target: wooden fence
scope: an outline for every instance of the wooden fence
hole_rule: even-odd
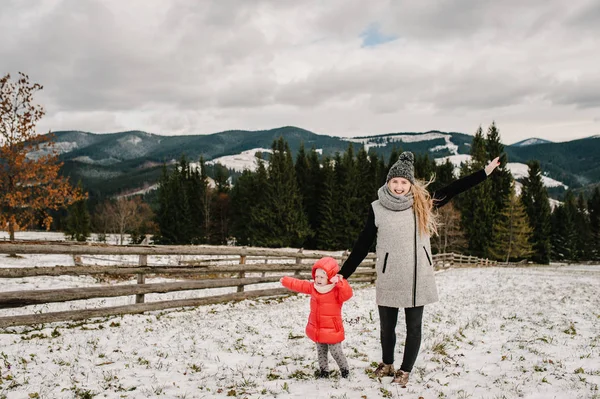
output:
[[[313,252],[222,246],[119,246],[96,244],[80,244],[49,242],[0,243],[0,254],[59,254],[72,256],[75,266],[68,266],[0,268],[0,278],[17,278],[41,276],[110,276],[137,275],[137,284],[102,285],[93,287],[14,291],[0,292],[0,308],[14,308],[40,304],[56,303],[97,298],[135,296],[135,303],[127,305],[0,317],[0,328],[12,326],[79,320],[191,306],[197,306],[244,299],[285,294],[290,292],[284,288],[274,288],[246,290],[245,286],[275,283],[284,275],[292,274],[299,278],[310,278],[310,271],[315,260],[330,255],[318,252]],[[198,290],[225,287],[236,287],[236,292],[219,295],[145,303],[145,294]],[[434,268],[438,269],[457,266],[492,265],[489,261],[456,254],[433,255]],[[107,266],[83,265],[81,257],[98,257],[116,255],[137,255],[137,264],[118,264]],[[369,254],[353,275],[350,281],[374,283],[376,277],[375,268],[375,254]],[[176,265],[149,264],[148,257],[160,255],[203,257],[189,260],[179,260]],[[185,280],[172,282],[146,283],[145,279],[148,274],[165,276]],[[334,257],[341,263],[346,259],[347,253]]]

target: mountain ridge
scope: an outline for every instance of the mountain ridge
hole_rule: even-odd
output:
[[[256,148],[270,148],[273,141],[281,136],[286,140],[295,156],[302,142],[307,149],[314,147],[321,150],[325,156],[346,151],[349,145],[353,145],[357,151],[360,145],[369,151],[374,151],[388,159],[393,147],[420,153],[428,153],[433,159],[468,154],[473,136],[464,133],[435,130],[424,132],[401,132],[352,137],[339,137],[316,133],[294,126],[284,126],[279,128],[251,131],[237,129],[203,135],[166,136],[137,130],[111,133],[94,133],[74,130],[53,132],[60,158],[64,163],[64,172],[76,181],[81,179],[86,187],[108,194],[156,184],[163,163],[170,165],[184,155],[193,162],[202,157],[207,161],[228,155],[232,156]],[[558,143],[545,141],[519,145],[530,138],[504,147],[510,162],[526,163],[532,159],[538,159],[545,173],[568,186],[576,188],[600,183],[600,139],[593,137]]]

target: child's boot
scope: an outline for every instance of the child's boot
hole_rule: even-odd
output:
[[[321,370],[317,370],[315,374],[315,377],[319,379],[320,378],[329,378],[329,372],[328,370],[320,369]]]
[[[349,370],[347,369],[340,369],[340,373],[342,378],[348,378],[349,374]]]

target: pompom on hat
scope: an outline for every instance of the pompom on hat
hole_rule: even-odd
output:
[[[386,182],[389,182],[391,179],[399,177],[404,178],[411,182],[411,184],[415,184],[414,171],[414,156],[412,152],[406,151],[401,153],[398,160],[394,163],[388,172]]]

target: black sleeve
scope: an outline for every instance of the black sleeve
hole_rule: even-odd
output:
[[[365,225],[356,242],[348,259],[344,263],[339,273],[346,279],[350,277],[355,271],[358,266],[364,259],[367,255],[371,246],[375,239],[377,234],[377,228],[375,225],[375,218],[372,206],[369,206],[369,214]]]
[[[457,180],[433,193],[432,197],[434,207],[438,208],[449,202],[452,198],[486,180],[487,175],[484,169],[483,169]]]

